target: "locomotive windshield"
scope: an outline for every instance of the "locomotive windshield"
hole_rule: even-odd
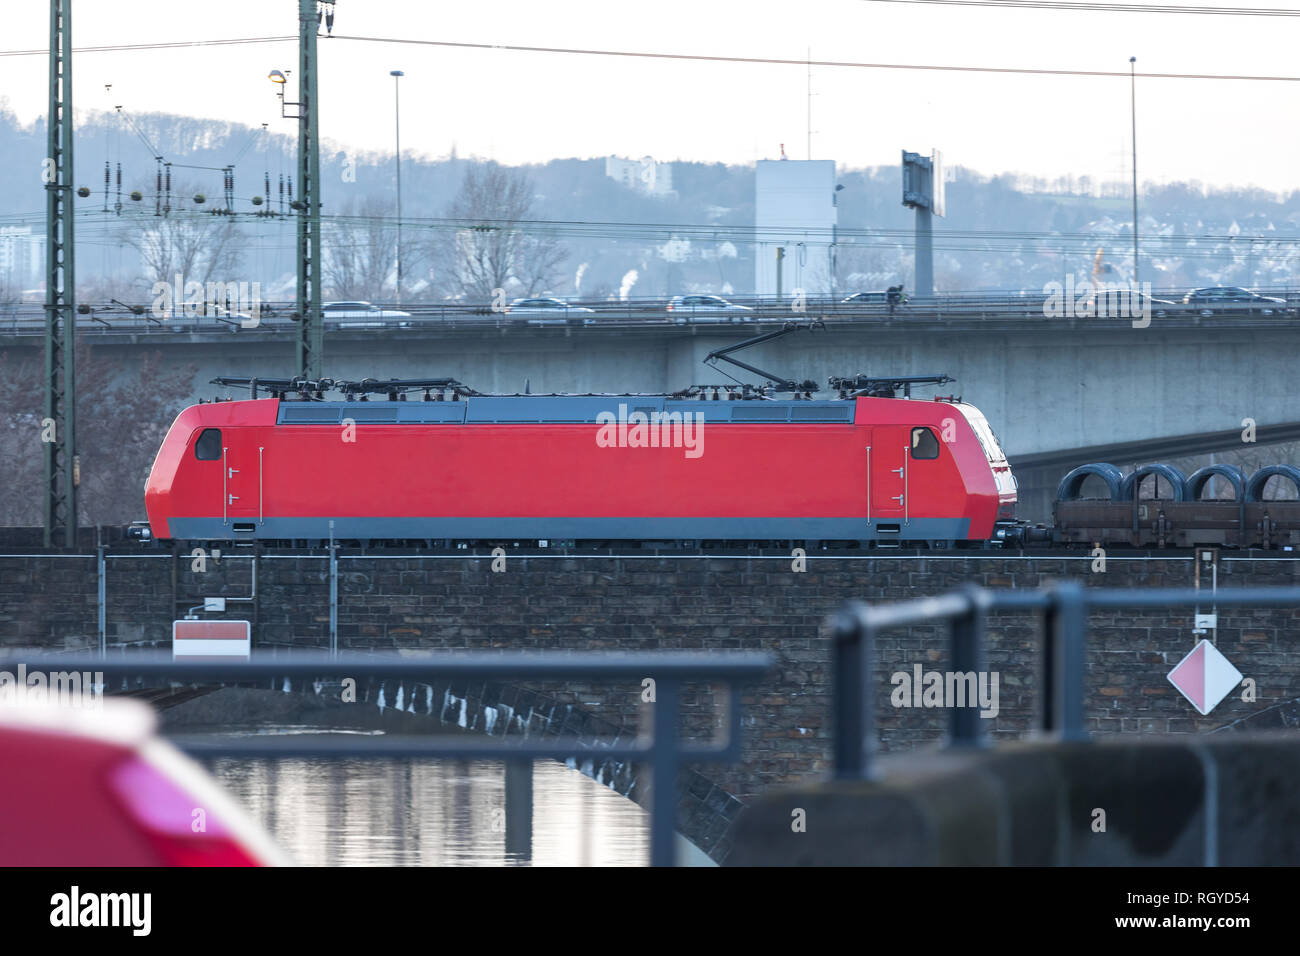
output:
[[[990,463],[1004,463],[1006,459],[998,441],[986,419],[974,406],[962,404],[954,406],[960,409],[972,427]]]

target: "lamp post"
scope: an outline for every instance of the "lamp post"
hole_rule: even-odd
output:
[[[1133,288],[1137,289],[1139,281],[1138,235],[1138,185],[1136,166],[1136,116],[1135,83],[1135,57],[1131,55],[1130,60],[1131,88],[1132,157],[1133,228]]]
[[[391,70],[390,75],[394,77],[395,103],[396,168],[397,223],[396,228],[396,303],[400,308],[403,275],[402,270],[401,243],[402,215],[400,166],[400,99],[399,88],[400,78],[405,74],[401,70]]]

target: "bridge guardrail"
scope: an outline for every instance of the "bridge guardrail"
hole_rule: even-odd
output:
[[[1042,616],[1042,695],[1038,729],[1063,740],[1088,741],[1084,718],[1084,688],[1088,615],[1090,608],[1157,608],[1190,607],[1211,599],[1207,593],[1193,589],[1121,589],[1087,588],[1075,581],[1062,581],[1050,589],[1031,591],[995,591],[975,586],[940,596],[881,606],[850,603],[829,621],[834,640],[833,715],[834,736],[833,773],[838,779],[871,779],[875,741],[872,706],[876,636],[882,632],[910,626],[946,623],[949,630],[950,658],[954,672],[983,671],[985,622],[991,613],[1010,611],[1040,612]],[[1216,606],[1291,606],[1300,609],[1300,587],[1218,589],[1212,596]],[[949,715],[949,747],[980,747],[986,744],[981,718],[974,707],[951,707]]]
[[[459,330],[552,328],[572,331],[620,328],[738,331],[794,320],[821,319],[829,324],[878,328],[986,329],[990,330],[1117,329],[1130,327],[1131,316],[1045,316],[1041,304],[1010,307],[990,304],[954,305],[910,302],[890,313],[887,307],[810,306],[803,313],[775,307],[750,312],[735,321],[720,321],[721,314],[679,314],[673,320],[657,310],[598,310],[590,316],[565,320],[512,317],[507,314],[480,314],[474,310],[416,311],[411,317],[365,320],[325,320],[324,329],[331,334],[407,334],[433,330]],[[135,316],[79,317],[78,333],[92,338],[113,335],[140,335],[164,339],[180,334],[220,336],[288,336],[296,333],[297,325],[285,312],[261,319],[256,327],[246,328],[210,317],[179,320],[153,321]],[[1299,314],[1273,312],[1263,307],[1217,309],[1209,316],[1201,306],[1180,304],[1152,312],[1152,327],[1245,329],[1289,328],[1300,321]],[[44,335],[44,317],[37,312],[0,314],[0,334],[34,338]]]
[[[462,737],[380,737],[344,735],[306,741],[299,735],[214,742],[184,741],[181,748],[194,756],[255,758],[320,757],[396,758],[405,757],[516,760],[583,758],[623,760],[648,764],[654,774],[651,801],[651,866],[674,865],[677,810],[676,781],[683,762],[739,762],[741,755],[741,686],[768,673],[774,663],[770,654],[740,651],[721,653],[681,652],[635,652],[620,654],[533,652],[501,653],[454,653],[428,659],[302,655],[244,662],[183,662],[143,655],[118,660],[50,654],[2,658],[6,666],[26,665],[27,671],[103,673],[106,683],[114,678],[176,682],[247,684],[256,681],[278,688],[286,677],[309,681],[331,678],[502,680],[633,680],[639,691],[645,678],[655,680],[650,738],[640,734],[635,743],[604,746],[538,742],[488,743]],[[720,744],[693,746],[678,738],[681,686],[687,682],[717,681],[726,683],[728,702],[725,740]]]

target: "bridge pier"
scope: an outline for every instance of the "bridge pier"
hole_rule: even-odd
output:
[[[533,764],[531,760],[513,759],[505,762],[504,770],[505,812],[505,852],[518,861],[526,862],[532,860],[533,806]]]

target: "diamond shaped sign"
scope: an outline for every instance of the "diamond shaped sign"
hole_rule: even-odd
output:
[[[1232,691],[1244,679],[1241,673],[1210,641],[1202,639],[1167,675],[1168,679],[1202,716],[1206,715]]]

